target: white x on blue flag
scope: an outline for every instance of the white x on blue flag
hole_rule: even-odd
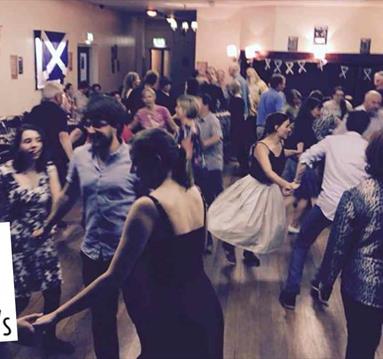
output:
[[[66,75],[68,63],[68,42],[66,34],[64,33],[45,31],[34,31],[35,52],[36,70],[36,85],[37,89],[42,89],[47,81],[62,81]]]

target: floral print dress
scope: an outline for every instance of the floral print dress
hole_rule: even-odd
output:
[[[41,172],[38,184],[35,188],[27,188],[20,185],[16,180],[15,176],[16,172],[10,162],[0,167],[0,221],[9,221],[11,228],[12,249],[15,292],[17,298],[26,298],[30,297],[31,293],[37,291],[43,291],[61,284],[61,273],[58,255],[53,238],[49,235],[42,238],[33,238],[32,233],[37,229],[41,228],[49,214],[51,203],[51,196],[48,173]]]

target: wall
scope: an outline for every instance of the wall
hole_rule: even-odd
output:
[[[73,70],[68,73],[66,81],[77,85],[77,44],[84,44],[87,32],[92,32],[95,38],[91,52],[97,65],[93,68],[91,81],[100,83],[105,91],[110,91],[119,88],[124,75],[134,64],[132,59],[135,44],[134,35],[124,35],[131,33],[118,13],[85,3],[71,0],[23,0],[2,0],[0,15],[0,76],[1,80],[0,93],[0,116],[15,115],[29,109],[40,101],[40,92],[35,90],[33,30],[43,30],[63,32],[68,33],[69,45],[69,51],[73,53]],[[15,80],[11,80],[10,69],[10,58],[13,54],[23,57],[24,67],[24,73]],[[116,43],[119,48],[120,72],[112,75],[110,62],[111,52],[111,47]]]
[[[344,6],[335,5],[331,6],[309,6],[304,6],[257,6],[245,8],[235,7],[225,7],[201,8],[197,14],[199,29],[197,33],[196,48],[196,61],[205,61],[216,67],[226,69],[231,61],[226,55],[226,45],[235,44],[238,48],[243,49],[250,44],[259,44],[264,50],[273,51],[287,51],[288,35],[299,36],[298,51],[312,51],[313,31],[315,25],[328,25],[329,29],[327,52],[346,53],[359,53],[360,39],[364,37],[372,38],[371,53],[383,53],[383,38],[380,33],[383,10],[382,6],[377,5],[361,6],[352,5]]]

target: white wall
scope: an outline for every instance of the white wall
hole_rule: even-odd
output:
[[[198,10],[197,15],[199,27],[197,34],[196,53],[196,61],[205,61],[216,67],[226,69],[231,60],[226,57],[226,46],[233,43],[240,49],[245,49],[247,45],[259,44],[264,51],[287,51],[288,36],[299,36],[298,51],[311,52],[313,48],[312,44],[314,27],[318,25],[328,25],[329,31],[327,53],[359,53],[360,41],[362,37],[372,38],[371,53],[383,53],[383,38],[381,31],[383,16],[383,6],[309,6],[305,6],[257,6],[245,8],[235,7],[226,7],[202,8]]]
[[[35,90],[33,30],[42,30],[64,32],[68,34],[69,44],[69,51],[73,53],[73,71],[69,71],[66,81],[77,85],[77,44],[84,44],[86,37],[86,32],[92,32],[95,38],[91,55],[98,56],[94,59],[97,66],[92,70],[91,80],[100,83],[105,91],[118,89],[124,75],[131,66],[130,55],[135,44],[133,38],[124,35],[125,27],[122,18],[118,13],[106,9],[102,10],[96,6],[78,1],[68,0],[1,0],[0,9],[0,77],[1,81],[0,90],[0,116],[16,115],[30,109],[40,101],[40,92]],[[10,55],[17,55],[23,57],[24,67],[24,74],[19,75],[18,79],[11,79],[10,66]],[[111,46],[116,44],[119,46],[120,73],[111,74]]]

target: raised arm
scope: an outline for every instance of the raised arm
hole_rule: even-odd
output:
[[[35,322],[34,326],[41,329],[54,324],[62,319],[72,315],[89,307],[101,297],[106,292],[113,288],[120,287],[131,272],[137,260],[142,253],[153,230],[154,225],[158,217],[158,213],[152,201],[146,197],[142,197],[135,202],[129,211],[118,248],[108,269],[104,274],[99,277],[70,300],[51,313],[42,317]]]

